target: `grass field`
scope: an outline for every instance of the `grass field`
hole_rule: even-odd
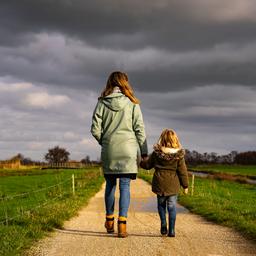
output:
[[[179,195],[179,202],[193,212],[205,217],[207,219],[223,225],[225,225],[233,228],[250,238],[256,240],[256,189],[255,185],[240,184],[235,182],[214,180],[210,179],[204,179],[197,177],[195,179],[194,195]],[[138,176],[151,183],[152,177],[152,172],[141,171]]]
[[[238,175],[251,176],[256,176],[256,166],[235,165],[226,165],[214,164],[209,164],[207,165],[199,165],[190,169],[194,170],[203,171],[208,171],[212,172],[225,173]]]
[[[99,168],[95,169],[69,170],[15,170],[11,171],[5,170],[0,170],[0,203],[0,255],[19,255],[35,241],[41,238],[54,228],[61,228],[65,220],[75,215],[79,209],[87,203],[90,197],[94,195],[100,188],[103,182],[103,177],[100,175]],[[73,195],[72,184],[72,174],[75,174],[75,195]]]

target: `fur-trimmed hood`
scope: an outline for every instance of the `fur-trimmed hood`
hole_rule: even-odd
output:
[[[176,149],[163,147],[158,144],[155,144],[153,148],[156,155],[161,159],[169,161],[174,160],[178,160],[184,158],[185,154],[185,150],[183,149]]]

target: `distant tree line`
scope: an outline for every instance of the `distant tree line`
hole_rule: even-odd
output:
[[[64,148],[58,147],[60,146],[55,146],[54,148],[48,149],[48,153],[44,157],[47,162],[51,164],[64,163],[68,162],[69,161],[69,157],[70,153]]]
[[[40,161],[36,161],[31,159],[32,158],[26,157],[22,154],[20,153],[15,156],[10,159],[19,159],[21,164],[24,165],[40,165],[41,163]]]
[[[256,151],[241,152],[239,153],[236,151],[232,151],[228,154],[224,155],[218,155],[218,154],[214,152],[208,153],[204,153],[202,154],[194,150],[192,151],[186,150],[185,158],[187,163],[191,165],[206,164],[232,164],[251,165],[256,164]]]
[[[235,159],[235,163],[245,165],[252,165],[256,164],[256,151],[249,151],[247,152],[243,152],[236,155]]]
[[[14,163],[17,159],[19,161],[21,165],[39,165],[37,166],[48,164],[52,165],[70,163],[70,162],[75,163],[80,163],[84,165],[95,165],[100,164],[100,160],[95,161],[91,160],[89,155],[87,155],[82,159],[79,161],[70,160],[69,156],[70,154],[71,153],[64,148],[57,146],[54,147],[47,150],[49,151],[44,155],[44,160],[46,161],[35,161],[28,157],[25,157],[23,154],[19,153],[8,160],[8,162],[13,161]],[[2,162],[6,162],[7,160],[6,161],[2,161]]]
[[[224,155],[219,155],[215,152],[207,153],[200,153],[194,150],[192,151],[186,149],[185,159],[187,164],[191,165],[206,164],[231,164],[252,165],[256,165],[256,151],[252,151],[242,152],[238,153],[237,151],[232,151],[228,154]],[[70,161],[69,157],[70,153],[64,148],[58,146],[49,149],[48,150],[44,157],[45,161],[49,164],[53,164],[66,163]],[[36,161],[31,160],[31,158],[25,157],[21,154],[17,154],[17,155],[11,158],[11,160],[19,159],[22,165],[39,165],[44,164],[44,162]],[[79,162],[85,165],[91,165],[100,164],[100,160],[92,161],[89,155],[86,155],[84,158],[76,162]]]

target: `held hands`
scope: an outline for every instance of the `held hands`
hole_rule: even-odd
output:
[[[144,154],[142,155],[141,156],[140,167],[145,168],[146,162],[148,158],[148,155]]]
[[[188,194],[188,188],[184,188],[183,192],[184,194]]]
[[[147,160],[148,156],[147,154],[142,154],[141,157],[141,161],[143,161]]]

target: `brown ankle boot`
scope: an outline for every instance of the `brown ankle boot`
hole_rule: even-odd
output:
[[[126,231],[126,222],[127,218],[125,217],[119,217],[118,222],[118,237],[124,238],[128,236],[128,233]]]
[[[114,231],[114,215],[106,215],[105,228],[106,228],[108,233],[113,233]]]

